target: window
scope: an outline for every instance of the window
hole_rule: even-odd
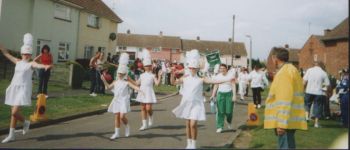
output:
[[[237,59],[240,59],[242,57],[239,55],[235,55],[236,60]]]
[[[104,53],[106,48],[104,47],[98,47],[98,51],[102,52],[103,53]]]
[[[177,49],[173,48],[172,50],[171,48],[171,53],[177,53]]]
[[[53,4],[55,5],[54,8],[54,17],[58,19],[62,19],[64,20],[71,21],[71,9],[68,7],[57,3]]]
[[[60,42],[58,48],[58,61],[67,61],[69,58],[69,50],[70,46],[69,46],[70,44],[66,42]]]
[[[153,48],[153,52],[160,52],[160,48]]]
[[[317,54],[315,54],[314,57],[314,61],[317,61]]]
[[[84,51],[84,58],[91,58],[93,56],[93,52],[94,48],[93,46],[85,46]]]
[[[99,28],[99,17],[98,17],[95,15],[92,14],[88,16],[88,26],[90,27]]]
[[[140,53],[143,49],[144,48],[138,48],[138,50]]]

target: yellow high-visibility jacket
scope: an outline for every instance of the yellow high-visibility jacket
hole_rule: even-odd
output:
[[[267,99],[265,103],[266,105],[265,109],[264,124],[264,128],[267,129],[279,128],[288,129],[296,129],[307,130],[307,125],[305,115],[304,97],[303,90],[304,92],[303,82],[301,77],[297,69],[291,64],[284,64],[280,69],[275,76],[270,88],[269,94]]]

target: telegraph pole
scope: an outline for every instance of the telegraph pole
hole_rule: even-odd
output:
[[[233,67],[233,58],[234,54],[233,56],[234,42],[234,31],[235,19],[235,15],[233,15],[233,27],[232,34],[232,38],[231,43],[232,41],[231,47],[232,45],[231,52],[231,67]]]

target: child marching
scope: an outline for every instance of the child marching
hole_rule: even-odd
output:
[[[199,69],[199,62],[200,56],[198,50],[191,50],[186,56],[186,60],[188,64],[188,68],[190,69],[190,73],[187,77],[183,77],[176,81],[176,84],[183,84],[183,88],[182,97],[181,103],[172,111],[177,118],[186,119],[186,124],[187,144],[186,149],[192,149],[196,148],[197,130],[197,121],[206,121],[205,110],[203,99],[204,99],[203,94],[203,83],[218,84],[222,83],[226,81],[230,81],[233,78],[229,77],[224,79],[225,81],[215,81],[205,78],[201,78],[197,76]]]
[[[120,56],[119,62],[119,66],[117,71],[118,75],[117,79],[115,80],[110,84],[107,82],[103,75],[101,75],[101,78],[105,86],[105,89],[110,90],[114,93],[114,97],[108,108],[108,112],[114,113],[115,115],[115,133],[109,138],[113,140],[119,137],[120,137],[119,131],[120,129],[121,123],[122,121],[125,126],[125,135],[127,138],[130,134],[130,127],[128,123],[128,119],[126,117],[126,113],[131,111],[130,110],[130,98],[129,87],[130,87],[138,91],[142,94],[142,93],[138,87],[134,85],[130,82],[124,80],[126,75],[128,71],[127,65],[129,60],[129,58],[128,54],[124,53]]]
[[[141,74],[139,80],[134,84],[140,85],[140,89],[144,92],[144,94],[140,94],[140,92],[137,96],[135,100],[141,103],[141,109],[142,125],[140,129],[138,130],[144,130],[152,126],[153,122],[153,115],[152,104],[158,103],[157,102],[156,97],[154,92],[153,85],[159,85],[161,79],[162,73],[160,70],[156,79],[156,75],[152,74],[152,70],[151,65],[152,67],[150,52],[146,49],[145,48],[142,52],[143,58],[143,64],[145,72]]]
[[[7,89],[6,88],[5,104],[11,106],[11,120],[10,124],[9,135],[1,143],[7,143],[15,140],[15,129],[17,121],[23,122],[23,134],[25,134],[29,131],[30,122],[29,120],[25,120],[24,116],[20,112],[20,106],[31,106],[32,86],[32,75],[35,68],[43,69],[47,70],[53,66],[49,65],[45,65],[39,64],[34,61],[30,61],[32,54],[32,45],[33,39],[32,34],[28,33],[24,35],[23,43],[25,44],[21,48],[21,59],[16,58],[9,53],[1,44],[0,49],[5,57],[15,64],[15,72],[11,82]]]

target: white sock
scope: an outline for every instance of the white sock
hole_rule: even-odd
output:
[[[142,120],[142,122],[143,126],[147,127],[147,120]]]
[[[192,139],[192,148],[196,148],[196,140]]]
[[[187,139],[187,144],[186,149],[190,149],[192,146],[192,140],[191,139]]]
[[[115,128],[115,134],[119,134],[120,128]]]
[[[15,139],[15,128],[10,128],[9,130],[9,134],[2,142],[2,143],[6,143]]]
[[[128,124],[126,124],[125,127],[125,135],[127,138],[130,134],[130,129]]]

